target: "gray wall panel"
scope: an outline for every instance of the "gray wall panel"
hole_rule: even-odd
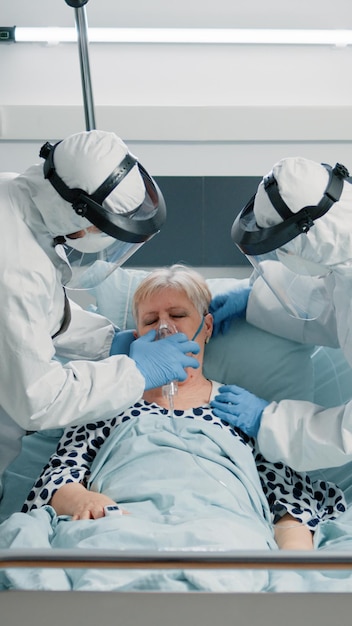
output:
[[[235,217],[255,191],[260,180],[259,177],[167,177],[154,177],[163,193],[167,208],[167,220],[159,233],[142,247],[124,266],[129,267],[150,267],[182,262],[194,266],[204,267],[208,266],[213,267],[248,265],[247,261],[232,242],[230,233],[232,224]]]

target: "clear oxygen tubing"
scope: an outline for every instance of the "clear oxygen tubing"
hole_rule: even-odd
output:
[[[212,479],[215,483],[220,484],[221,488],[226,492],[234,495],[228,484],[216,476],[214,476],[207,464],[198,456],[194,452],[189,446],[187,440],[182,438],[184,449],[186,451],[190,454],[195,464]],[[175,380],[165,384],[162,388],[163,397],[168,398],[169,410],[169,417],[174,418],[174,397],[178,391],[178,382]],[[160,320],[158,328],[156,330],[156,340],[161,339],[178,332],[178,331],[175,325],[165,320]],[[201,331],[204,325],[204,316],[202,316],[201,321],[196,331],[191,340],[194,341]],[[172,419],[171,424],[175,434],[179,439],[179,434],[177,430],[176,421]],[[265,525],[264,518],[262,524]]]

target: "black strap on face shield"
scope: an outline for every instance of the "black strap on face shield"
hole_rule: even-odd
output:
[[[77,188],[70,189],[56,172],[54,161],[54,152],[56,147],[60,142],[54,145],[46,142],[40,150],[39,156],[45,159],[44,166],[44,175],[63,199],[71,204],[74,211],[79,215],[87,219],[100,230],[116,239],[130,243],[139,243],[144,242],[159,231],[166,218],[166,209],[163,197],[155,182],[137,160],[128,153],[121,162],[98,188],[93,194],[89,194],[81,189]],[[145,186],[148,201],[129,212],[124,214],[115,213],[103,207],[102,203],[105,199],[125,177],[135,165],[137,165]]]
[[[323,196],[317,205],[304,207],[296,213],[292,212],[282,198],[279,192],[277,182],[272,173],[263,179],[264,187],[274,208],[284,221],[269,228],[261,228],[256,224],[254,209],[255,194],[250,200],[233,223],[231,234],[232,239],[242,252],[247,255],[252,256],[268,253],[284,245],[300,234],[305,233],[314,225],[314,221],[326,213],[340,198],[344,184],[344,180],[350,175],[344,165],[337,163],[334,168],[326,164],[322,164],[329,173],[329,181]]]

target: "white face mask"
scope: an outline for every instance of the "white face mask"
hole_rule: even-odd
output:
[[[68,238],[66,240],[67,245],[76,250],[83,253],[90,253],[99,252],[105,249],[114,243],[116,239],[102,232],[91,232],[86,230],[84,236],[79,238],[72,239]]]

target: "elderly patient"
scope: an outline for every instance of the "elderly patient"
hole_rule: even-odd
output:
[[[190,368],[186,380],[178,384],[171,412],[168,394],[161,388],[146,391],[139,402],[113,419],[66,429],[54,454],[33,487],[22,509],[32,515],[43,507],[56,521],[55,531],[64,543],[56,538],[50,542],[53,547],[71,547],[105,546],[106,537],[111,548],[140,549],[204,549],[208,550],[259,549],[312,549],[314,531],[323,520],[336,517],[345,507],[343,495],[336,487],[325,482],[311,484],[309,476],[292,471],[281,463],[270,464],[258,453],[255,441],[213,415],[209,403],[216,393],[220,383],[205,378],[202,369],[204,351],[212,333],[212,317],[208,311],[211,295],[203,276],[181,264],[152,271],[141,283],[134,294],[133,308],[137,334],[141,336],[164,325],[171,325],[199,343],[199,369]],[[245,584],[246,575],[226,572],[216,578],[210,571],[211,582],[204,582],[206,574],[183,573],[191,589],[253,589],[253,579]],[[171,588],[164,573],[161,583],[149,582],[143,587],[142,577],[134,587],[130,571],[127,583],[116,583],[109,588]],[[123,514],[117,517],[106,516],[108,505],[120,505]],[[267,588],[260,572],[261,582],[254,584],[255,589]],[[101,531],[105,538],[102,544],[98,539]],[[75,588],[85,588],[81,581]],[[74,530],[84,523],[83,530]]]

